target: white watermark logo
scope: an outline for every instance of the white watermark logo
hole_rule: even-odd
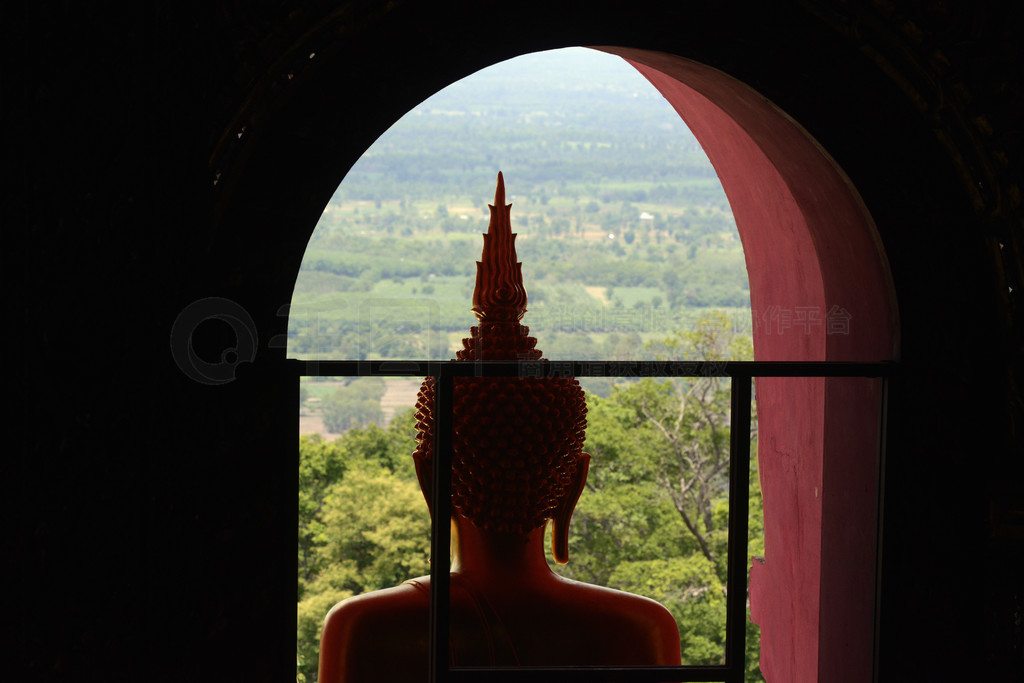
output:
[[[208,297],[194,302],[180,312],[172,326],[170,337],[170,351],[179,369],[188,377],[200,383],[213,386],[226,384],[235,380],[238,367],[255,359],[258,346],[258,336],[253,319],[241,305],[229,299],[217,297]],[[232,329],[236,340],[234,345],[222,350],[219,359],[213,362],[203,359],[196,351],[192,336],[203,322],[220,319]]]

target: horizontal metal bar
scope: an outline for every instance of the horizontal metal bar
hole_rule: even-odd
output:
[[[394,376],[417,377],[448,375],[453,376],[497,377],[502,376],[529,377],[771,377],[889,377],[897,366],[892,362],[776,361],[513,361],[335,360],[314,361],[289,359],[297,376]]]
[[[660,683],[664,682],[707,683],[723,683],[736,675],[732,667],[718,666],[639,666],[635,667],[619,666],[523,667],[464,667],[452,668],[448,671],[450,683],[467,683],[471,681],[485,681],[489,683],[519,682],[524,683],[600,683],[604,682],[627,683]]]

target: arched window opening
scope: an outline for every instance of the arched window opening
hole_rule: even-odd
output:
[[[751,360],[749,295],[743,253],[727,199],[701,146],[660,94],[625,61],[590,49],[576,48],[522,56],[458,82],[414,108],[373,145],[347,175],[310,240],[292,303],[289,356],[307,359],[451,359],[474,321],[468,308],[494,172],[500,167],[508,180],[514,228],[530,304],[525,320],[548,358],[555,360]],[[669,605],[681,627],[684,664],[711,665],[724,663],[728,474],[729,384],[715,377],[668,378],[581,377],[591,397],[588,448],[594,457],[591,484],[575,514],[571,564],[557,569],[568,577],[647,595]],[[300,616],[307,640],[329,606],[359,582],[366,591],[412,578],[394,573],[359,577],[342,588],[324,562],[342,562],[339,519],[355,525],[375,523],[356,514],[358,494],[373,495],[373,486],[393,486],[395,501],[413,498],[409,412],[420,380],[405,378],[316,378],[303,382],[302,431],[323,435],[305,440],[303,451],[323,469],[334,456],[327,442],[347,430],[346,446],[365,453],[387,441],[384,471],[375,470],[375,478],[338,472],[333,497],[311,480],[302,504],[330,512],[300,511],[303,523],[325,524],[336,549],[300,537]],[[676,473],[659,451],[687,452],[681,433],[706,432],[708,444]],[[752,553],[761,550],[759,489],[753,477]],[[395,504],[387,512],[423,529],[427,518],[410,514],[417,506]],[[672,483],[692,473],[709,480],[702,490],[680,491]],[[756,672],[756,626],[750,637],[751,669]],[[423,535],[417,568],[423,574],[427,549]],[[683,421],[676,415],[689,400]]]
[[[612,48],[651,81],[689,125],[708,152],[729,197],[746,253],[752,303],[754,348],[758,361],[877,361],[894,357],[895,317],[883,260],[873,239],[873,226],[841,172],[799,127],[744,86],[709,68],[668,55]],[[770,641],[762,650],[761,662],[770,677],[789,680],[858,680],[870,672],[875,530],[877,519],[877,459],[879,382],[833,377],[825,370],[812,377],[764,377],[758,381],[762,480],[765,484],[768,548],[764,564],[753,567],[751,604]],[[444,220],[449,207],[438,203],[433,217]],[[366,311],[366,321],[382,320],[381,313]]]

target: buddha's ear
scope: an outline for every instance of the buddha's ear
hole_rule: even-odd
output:
[[[428,458],[417,451],[413,453],[414,466],[418,482],[422,493],[427,504],[429,513],[432,515],[432,501],[431,497],[433,477],[432,461]]]
[[[568,488],[562,502],[552,517],[552,554],[555,561],[559,564],[566,564],[569,558],[568,547],[569,528],[572,515],[579,498],[585,486],[589,469],[590,455],[582,452],[576,472]]]

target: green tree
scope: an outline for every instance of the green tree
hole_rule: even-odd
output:
[[[626,410],[619,415],[630,435],[632,449],[648,461],[643,467],[651,474],[660,491],[666,494],[704,557],[713,564],[721,565],[726,541],[724,525],[718,523],[714,511],[716,502],[727,489],[728,481],[730,427],[729,420],[729,382],[717,377],[696,377],[659,381],[647,378],[619,389],[611,398]],[[706,361],[721,361],[729,357],[739,360],[752,356],[749,340],[731,335],[731,323],[724,314],[716,313],[703,317],[693,331],[674,334],[652,345],[664,356],[695,358]]]
[[[297,608],[297,647],[301,673],[310,681],[315,681],[320,632],[324,618],[332,605],[348,597],[396,585],[405,579],[429,573],[430,524],[426,506],[416,483],[399,477],[381,465],[370,460],[358,459],[351,464],[341,481],[331,487],[325,500],[322,515],[322,554],[325,561],[318,575],[305,587]]]
[[[326,442],[321,435],[299,437],[299,494],[298,509],[299,525],[298,544],[299,600],[303,597],[306,584],[321,572],[324,567],[324,560],[319,552],[324,544],[323,536],[324,528],[322,517],[324,503],[330,489],[341,480],[346,469],[345,452],[338,442]]]
[[[324,552],[335,571],[327,578],[336,587],[362,593],[396,585],[409,578],[427,573],[429,569],[430,521],[425,502],[416,482],[402,479],[381,465],[363,459],[352,466],[343,479],[329,491],[323,516],[325,545]]]
[[[364,377],[355,380],[340,388],[323,402],[322,406],[324,425],[331,433],[342,433],[353,427],[374,423],[383,423],[383,413],[380,407],[380,400],[385,390],[383,381],[379,378],[371,377]]]
[[[415,477],[411,456],[414,446],[414,409],[398,412],[386,429],[375,424],[350,430],[337,440],[328,443],[320,435],[300,437],[299,492],[299,558],[297,624],[298,679],[315,682],[319,639],[324,617],[333,605],[348,597],[384,587],[427,572],[426,557],[429,546],[429,517]]]
[[[724,662],[728,508],[729,384],[711,376],[661,381],[650,378],[619,383],[606,399],[588,395],[588,434],[586,449],[593,457],[589,482],[573,518],[570,565],[560,571],[570,577],[646,595],[666,605],[675,616],[680,630],[683,659],[686,664],[720,664]],[[725,314],[705,315],[691,332],[674,334],[648,345],[648,351],[661,358],[682,358],[715,361],[748,359],[752,356],[750,338],[735,334]],[[763,527],[756,457],[751,462],[749,498],[749,555],[763,554]],[[758,680],[758,628],[748,622],[748,680]]]
[[[726,595],[723,583],[717,574],[714,564],[699,554],[661,559],[629,562],[618,566],[612,576],[616,588],[648,596],[660,602],[676,616],[680,631],[682,662],[693,665],[715,665],[724,663],[724,636],[726,621]]]
[[[403,480],[415,482],[415,473],[411,455],[416,448],[415,433],[415,409],[408,408],[396,413],[387,427],[372,424],[351,430],[338,440],[355,458],[371,461],[383,467]]]

